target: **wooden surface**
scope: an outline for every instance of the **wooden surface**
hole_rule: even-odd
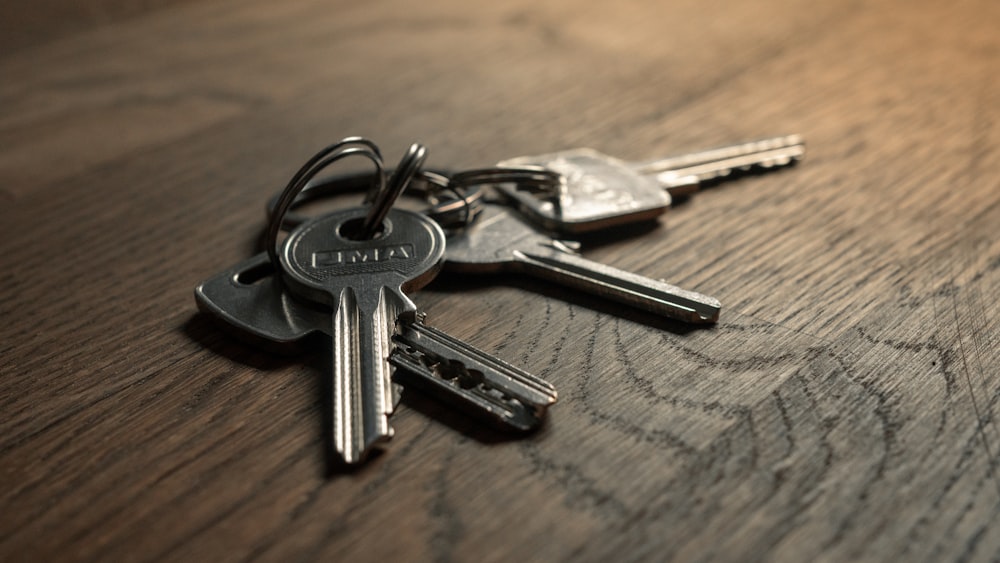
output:
[[[372,2],[333,4],[316,1],[93,2],[87,11],[55,1],[0,7],[0,288],[0,561],[385,561],[666,560],[689,561],[986,561],[1000,558],[998,307],[1000,284],[1000,6],[995,0],[700,2]],[[369,135],[393,162],[413,140],[427,144],[435,167],[475,167],[519,155],[587,145],[624,158],[643,158],[795,131],[808,140],[808,158],[796,169],[719,185],[680,205],[644,236],[587,246],[585,256],[718,297],[725,306],[718,326],[698,331],[530,280],[441,277],[414,297],[435,325],[550,380],[561,392],[543,430],[523,440],[497,435],[416,395],[407,397],[392,419],[397,434],[384,453],[354,473],[329,476],[324,452],[323,355],[280,358],[236,342],[195,310],[194,285],[256,251],[265,200],[319,146],[351,134]]]

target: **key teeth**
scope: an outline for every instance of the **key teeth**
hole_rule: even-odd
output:
[[[415,386],[435,393],[438,398],[448,401],[474,415],[484,416],[500,427],[522,431],[529,431],[538,427],[543,420],[546,409],[557,400],[557,393],[549,383],[468,345],[438,330],[418,323],[401,324],[395,337],[397,346],[389,360],[399,368],[395,375]]]

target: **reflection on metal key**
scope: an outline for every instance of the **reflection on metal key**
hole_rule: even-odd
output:
[[[541,233],[513,210],[499,204],[487,204],[477,221],[467,228],[448,235],[445,268],[455,271],[487,273],[505,271],[526,273],[664,316],[691,323],[712,323],[717,321],[721,305],[716,299],[662,282],[587,260],[573,253],[563,244]]]
[[[553,231],[574,233],[591,231],[617,225],[655,219],[671,205],[671,196],[662,189],[653,177],[638,173],[625,162],[590,149],[578,149],[531,157],[522,157],[500,162],[499,166],[539,165],[563,175],[565,182],[556,198],[540,197],[537,192],[525,190],[517,185],[506,184],[498,186],[500,193],[515,203],[531,218],[545,228]]]
[[[300,299],[328,305],[332,309],[331,332],[333,339],[333,427],[334,449],[347,464],[361,462],[372,446],[389,439],[393,433],[388,420],[393,408],[392,380],[388,360],[396,320],[401,314],[416,311],[416,307],[403,291],[419,289],[435,275],[444,252],[444,237],[439,225],[418,213],[390,209],[375,238],[355,240],[367,215],[363,207],[327,215],[304,224],[290,233],[279,254],[285,286]]]
[[[804,156],[804,143],[799,135],[788,135],[711,149],[653,161],[629,163],[586,148],[511,159],[500,162],[498,166],[541,166],[561,173],[566,180],[561,192],[554,198],[510,184],[498,186],[498,190],[533,221],[549,231],[570,234],[588,232],[614,226],[653,219],[664,212],[671,204],[671,196],[688,195],[696,191],[703,182],[727,177],[737,172],[765,171],[795,163]]]

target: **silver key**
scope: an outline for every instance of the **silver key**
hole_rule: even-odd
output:
[[[546,408],[557,401],[557,392],[549,383],[423,323],[423,316],[418,316],[413,322],[401,322],[394,340],[397,345],[389,361],[403,370],[397,372],[397,380],[427,391],[469,414],[485,417],[500,426],[525,431],[532,430],[542,422]]]
[[[445,267],[453,271],[483,273],[506,272],[522,272],[674,319],[692,323],[711,323],[717,321],[721,305],[716,299],[659,281],[587,260],[572,252],[568,246],[543,234],[512,209],[499,204],[485,204],[478,220],[466,229],[448,234]]]
[[[738,172],[767,170],[795,163],[804,156],[804,143],[798,134],[743,143],[652,161],[629,163],[586,148],[503,160],[498,166],[540,166],[562,173],[566,181],[559,191],[545,193],[511,184],[497,186],[498,190],[533,221],[551,232],[574,234],[589,232],[619,225],[655,219],[671,205],[671,196],[691,195],[704,182],[725,177]]]
[[[490,422],[502,429],[521,431],[533,429],[543,422],[547,407],[556,401],[557,393],[549,383],[423,323],[423,314],[417,314],[398,319],[390,363],[398,368],[393,373],[393,406],[400,400],[399,383],[427,393],[433,398],[461,409],[468,414]],[[220,320],[238,336],[281,353],[301,352],[313,336],[332,335],[329,313],[292,298],[282,287],[266,254],[262,253],[207,280],[195,289],[195,298],[200,310]]]
[[[393,410],[393,389],[388,359],[396,320],[402,314],[416,312],[416,307],[403,291],[419,289],[435,276],[444,252],[444,236],[440,227],[430,219],[417,213],[400,210],[389,210],[378,234],[372,239],[356,240],[362,229],[367,229],[372,215],[362,207],[330,214],[301,225],[289,234],[279,255],[286,287],[298,298],[326,305],[332,309],[331,332],[333,339],[333,427],[334,449],[348,465],[362,461],[373,446],[391,438],[393,432],[388,419]]]

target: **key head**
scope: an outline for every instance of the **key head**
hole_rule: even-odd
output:
[[[663,213],[671,204],[670,195],[651,177],[640,174],[625,162],[591,149],[583,148],[540,155],[520,157],[499,162],[499,166],[514,166],[537,165],[560,173],[566,178],[566,183],[556,202],[548,201],[531,192],[509,185],[498,186],[499,191],[533,221],[549,231],[568,234],[589,232],[619,225],[651,220]]]
[[[514,210],[506,206],[495,204],[483,204],[483,209],[478,219],[467,228],[449,234],[447,239],[446,266],[450,271],[497,272],[507,269],[510,264],[517,261],[516,252],[530,250],[541,247],[551,247],[558,244],[553,238],[545,234]]]
[[[200,310],[220,321],[239,337],[279,353],[294,353],[300,351],[302,342],[309,336],[319,331],[328,330],[329,314],[319,309],[310,307],[292,298],[278,280],[266,253],[261,253],[218,274],[200,284],[195,290],[195,299]]]
[[[366,208],[353,208],[326,215],[303,224],[290,233],[283,245],[280,257],[285,280],[290,290],[298,296],[313,301],[334,305],[341,289],[347,287],[355,288],[360,295],[378,295],[382,286],[400,292],[415,291],[430,282],[441,266],[445,248],[445,235],[438,224],[424,215],[406,210],[391,209],[374,239],[357,240],[357,230],[366,215]]]

